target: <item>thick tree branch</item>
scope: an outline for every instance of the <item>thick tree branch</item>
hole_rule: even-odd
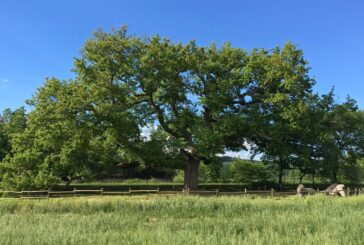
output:
[[[168,125],[165,120],[163,111],[155,102],[153,98],[153,94],[150,94],[149,97],[149,101],[153,108],[156,113],[157,118],[160,124],[165,131],[173,136],[177,138],[183,136],[177,132],[176,131],[171,129]]]

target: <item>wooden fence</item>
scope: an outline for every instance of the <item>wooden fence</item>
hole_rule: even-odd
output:
[[[162,192],[159,188],[155,189],[148,189],[144,190],[128,188],[130,189],[127,191],[104,191],[104,188],[91,190],[89,189],[75,189],[71,191],[35,190],[37,191],[0,191],[0,197],[9,197],[27,199],[43,199],[61,197],[95,196],[118,196],[147,195],[151,194],[160,195],[185,195],[215,196],[217,197],[225,195],[239,195],[249,197],[270,197],[272,198],[277,197],[292,196],[297,194],[296,191],[275,191],[274,189],[268,190],[248,190],[245,188],[241,191],[234,191],[230,192],[224,191],[220,191],[219,189],[213,190],[188,190],[190,189],[179,191],[169,191],[163,190]],[[364,188],[352,188],[354,189],[346,188],[346,195],[348,196],[364,194]]]

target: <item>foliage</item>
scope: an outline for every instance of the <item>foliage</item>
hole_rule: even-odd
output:
[[[183,183],[184,179],[184,171],[180,170],[177,170],[176,174],[173,179],[173,182],[178,183]]]
[[[341,167],[340,165],[340,170],[339,174],[341,179],[345,182],[360,184],[363,182],[364,178],[364,159],[360,159],[355,162],[351,161],[345,161],[343,165]]]
[[[26,112],[23,106],[13,112],[9,109],[4,110],[4,111],[0,117],[0,163],[6,156],[11,155],[12,145],[12,141],[16,134],[23,132],[27,125],[27,119]]]
[[[231,165],[230,170],[231,172],[232,182],[237,183],[248,183],[259,182],[263,183],[270,179],[272,174],[263,163],[259,162],[255,162],[247,160],[235,160]]]
[[[250,148],[256,154],[262,154],[262,160],[271,170],[278,172],[278,181],[282,185],[283,174],[286,169],[298,169],[301,173],[301,180],[306,174],[319,175],[334,181],[345,179],[360,181],[354,173],[364,153],[364,114],[350,97],[342,104],[335,102],[333,91],[321,96],[312,92],[315,81],[310,77],[308,63],[303,56],[303,52],[290,42],[279,48],[246,51],[226,43],[218,47],[213,44],[208,47],[201,47],[194,41],[182,44],[157,36],[141,38],[128,34],[126,26],[108,33],[97,30],[92,38],[86,41],[79,57],[75,58],[74,66],[75,78],[66,82],[50,77],[27,103],[32,108],[28,114],[21,108],[14,111],[6,110],[1,117],[0,130],[0,177],[2,186],[16,189],[50,187],[58,183],[97,179],[113,176],[120,165],[133,164],[136,168],[150,173],[160,168],[173,175],[174,170],[184,170],[184,187],[197,188],[198,180],[203,182],[230,179],[250,182],[263,181],[271,177],[262,165],[245,162],[234,163],[230,169],[222,166],[221,155],[228,151],[238,151]],[[146,135],[144,129],[151,129]]]
[[[119,125],[124,122],[134,129],[133,134],[122,134],[117,140],[126,148],[133,148],[138,136],[136,124],[140,127],[149,124],[157,125],[158,129],[164,132],[169,141],[178,149],[178,158],[184,159],[185,177],[185,185],[196,189],[198,172],[200,162],[207,164],[218,161],[217,155],[227,150],[245,150],[245,143],[248,139],[260,147],[280,140],[280,132],[288,132],[294,123],[290,121],[289,113],[295,110],[311,91],[314,82],[308,75],[307,63],[303,58],[302,52],[289,42],[282,49],[276,48],[272,50],[254,50],[248,53],[227,43],[218,48],[214,45],[207,47],[200,47],[193,41],[186,44],[174,43],[167,39],[162,39],[158,36],[142,39],[127,35],[125,27],[111,33],[97,32],[93,38],[86,42],[80,58],[76,59],[75,70],[78,76],[77,83],[83,90],[88,91],[86,100],[90,108],[90,113],[120,133],[124,132]],[[272,120],[286,120],[286,126],[272,129]],[[266,134],[274,131],[274,135]]]

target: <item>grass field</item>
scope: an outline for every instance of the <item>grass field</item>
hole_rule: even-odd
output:
[[[277,199],[252,199],[241,197],[217,197],[147,196],[136,196],[132,197],[87,197],[38,200],[0,199],[0,244],[364,244],[364,196],[359,196],[344,198],[336,198],[321,196],[313,196],[301,199],[296,197]]]

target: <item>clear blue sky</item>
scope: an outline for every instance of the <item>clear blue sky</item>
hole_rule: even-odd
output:
[[[201,45],[209,45],[214,40],[218,45],[228,40],[236,47],[247,49],[258,47],[271,48],[277,45],[282,45],[289,40],[296,44],[302,49],[312,68],[311,75],[318,81],[314,91],[325,93],[334,85],[338,101],[343,101],[348,93],[359,102],[360,107],[364,109],[364,1],[321,0],[301,1],[286,0],[246,1],[213,0],[207,1],[138,0],[122,1],[79,1],[75,0],[41,1],[0,0],[0,110],[9,107],[14,109],[24,104],[24,100],[30,97],[43,82],[45,77],[55,76],[61,79],[72,78],[73,57],[77,56],[86,39],[90,38],[93,31],[100,27],[106,30],[128,24],[130,33],[140,36],[158,34],[165,36],[175,41],[185,42],[194,39]]]

